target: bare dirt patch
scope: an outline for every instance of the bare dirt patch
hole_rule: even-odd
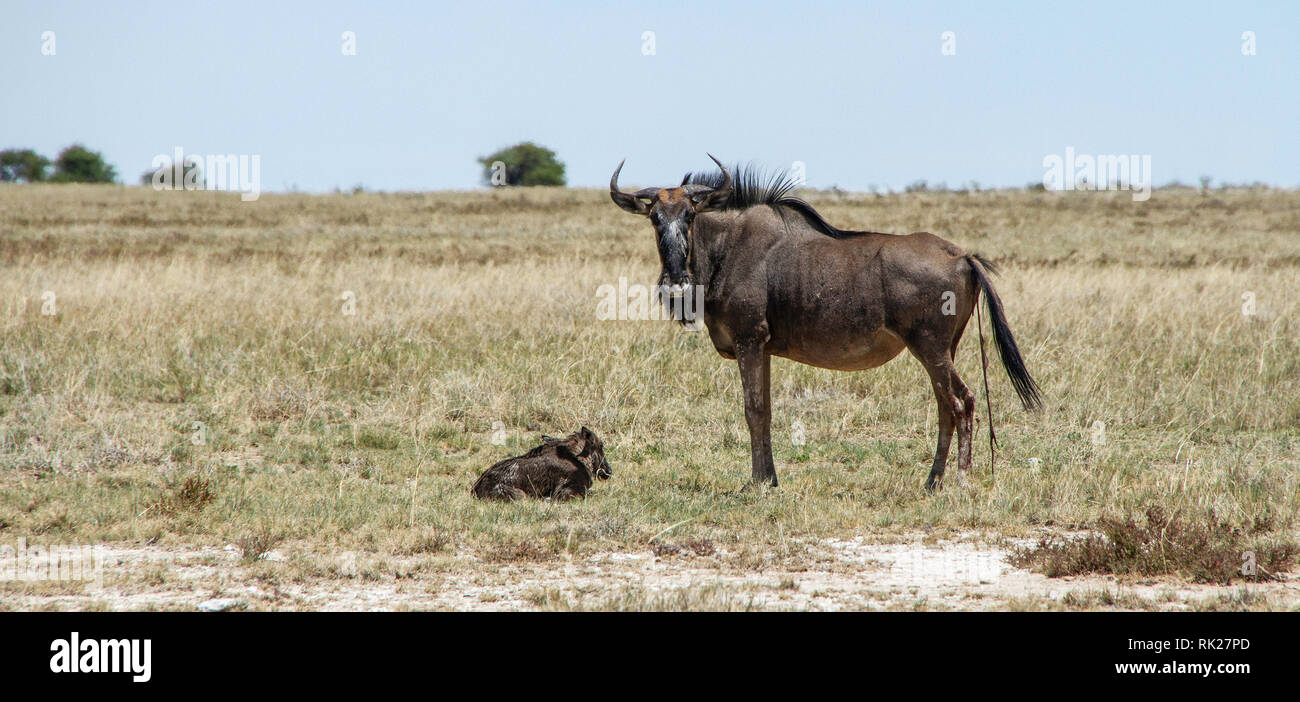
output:
[[[969,532],[944,540],[919,535],[861,536],[802,543],[801,557],[755,561],[719,545],[604,552],[587,556],[559,555],[545,559],[500,559],[497,554],[458,552],[396,556],[376,553],[305,551],[284,543],[250,563],[238,546],[177,550],[149,547],[117,547],[105,550],[103,586],[97,590],[78,583],[7,583],[0,593],[0,606],[9,609],[335,610],[730,609],[841,611],[866,610],[1145,609],[1295,609],[1300,606],[1300,587],[1289,574],[1274,582],[1232,587],[1196,584],[1171,578],[1137,579],[1103,576],[1049,578],[1008,564],[1012,551],[1037,539],[1005,539]]]

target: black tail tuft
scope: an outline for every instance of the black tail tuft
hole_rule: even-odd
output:
[[[992,324],[996,346],[1005,369],[1026,411],[1041,408],[1041,398],[1040,389],[1029,373],[1013,336],[1005,315],[1002,303],[989,278],[988,273],[997,274],[998,270],[993,263],[978,255],[968,255],[967,259],[971,266],[974,279],[984,293]]]
[[[1001,271],[1000,266],[993,261],[986,258],[978,254],[972,254],[973,258],[990,274],[995,275],[1000,275]]]

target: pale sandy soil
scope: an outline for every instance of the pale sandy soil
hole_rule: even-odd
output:
[[[540,562],[492,563],[467,553],[399,558],[379,554],[299,552],[287,544],[252,565],[242,562],[237,547],[180,550],[117,547],[104,550],[103,585],[97,589],[81,583],[6,583],[0,601],[4,609],[363,610],[531,610],[541,608],[739,608],[829,611],[902,609],[957,610],[1018,609],[1295,609],[1300,607],[1300,584],[1294,576],[1282,582],[1227,587],[1193,584],[1172,579],[1138,580],[1096,576],[1052,579],[1007,564],[1008,550],[1020,542],[968,534],[947,540],[926,539],[922,535],[831,539],[799,544],[799,557],[739,564],[725,548],[704,557],[686,553],[657,556],[650,551],[601,553]]]

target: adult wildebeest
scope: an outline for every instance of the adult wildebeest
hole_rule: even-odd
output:
[[[904,235],[842,230],[830,225],[810,204],[789,195],[796,183],[786,177],[764,181],[755,171],[738,169],[737,183],[719,161],[711,156],[721,172],[687,175],[678,187],[647,188],[628,194],[617,187],[622,161],[611,178],[610,196],[623,210],[648,217],[655,229],[662,269],[659,288],[675,296],[702,288],[704,321],[716,350],[725,358],[737,360],[741,374],[745,411],[750,434],[753,484],[777,485],[770,440],[770,357],[774,355],[815,366],[839,370],[860,370],[880,366],[907,348],[925,367],[937,399],[939,422],[938,441],[926,488],[932,490],[941,485],[954,427],[958,432],[960,478],[970,469],[975,397],[955,371],[954,358],[963,330],[983,290],[1001,360],[1026,410],[1039,406],[1039,390],[1026,368],[988,275],[996,272],[991,263],[927,232]]]

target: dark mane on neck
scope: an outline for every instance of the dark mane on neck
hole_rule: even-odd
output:
[[[788,228],[790,215],[801,217],[808,226],[824,234],[837,238],[849,238],[867,233],[840,229],[831,224],[807,202],[790,194],[800,185],[790,174],[781,172],[767,173],[751,165],[737,165],[731,170],[733,177],[733,189],[730,198],[721,206],[721,210],[744,210],[758,206],[771,206],[786,222]],[[681,185],[696,184],[716,188],[722,184],[723,178],[721,171],[707,172],[687,172],[683,178]]]

